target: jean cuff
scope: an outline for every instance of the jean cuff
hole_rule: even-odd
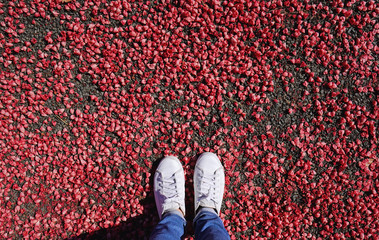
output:
[[[216,215],[218,217],[217,213],[216,213],[215,209],[206,207],[201,207],[201,208],[196,215],[193,221],[193,223],[195,223],[201,215],[203,213],[207,213],[205,212],[210,213]]]
[[[172,210],[168,210],[162,215],[162,219],[168,215],[175,214],[173,215],[177,215],[180,216],[186,223],[186,220],[183,215],[182,212],[178,211],[180,210],[174,209]]]

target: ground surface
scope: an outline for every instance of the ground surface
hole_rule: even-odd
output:
[[[189,221],[187,237],[192,238],[191,222],[193,208],[192,179],[196,156],[205,151],[217,152],[226,169],[226,192],[221,216],[232,239],[264,238],[275,239],[378,239],[379,224],[378,219],[378,114],[378,23],[379,5],[373,1],[224,1],[210,0],[160,1],[52,0],[10,1],[0,0],[0,237],[19,239],[142,239],[147,237],[158,220],[152,190],[153,166],[166,154],[177,155],[185,167],[188,191],[187,210]]]

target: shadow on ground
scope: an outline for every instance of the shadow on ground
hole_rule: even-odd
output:
[[[140,202],[144,209],[143,213],[131,218],[124,222],[123,222],[116,226],[100,229],[96,231],[88,233],[84,233],[78,236],[68,238],[65,240],[104,240],[139,239],[148,239],[155,226],[159,220],[155,204],[153,189],[147,193],[147,197]],[[192,179],[195,162],[198,156],[194,156],[189,162],[189,171],[186,171],[186,214],[187,224],[185,237],[192,236],[193,230],[192,221],[194,217],[193,210],[194,212],[193,199],[193,183]],[[150,172],[151,173],[149,181],[150,186],[153,186],[153,180],[155,171],[163,157],[153,163],[153,166]],[[156,218],[151,218],[151,213],[153,212],[157,214]]]

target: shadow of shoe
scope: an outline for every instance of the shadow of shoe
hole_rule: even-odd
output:
[[[140,203],[143,207],[143,213],[134,217],[130,218],[126,221],[122,222],[118,225],[113,227],[100,229],[96,231],[88,233],[84,233],[78,236],[68,238],[65,240],[107,240],[136,239],[140,240],[149,238],[150,234],[156,225],[159,221],[154,198],[153,188],[151,187],[145,199],[141,200]],[[153,186],[154,177],[155,171],[163,157],[153,163],[153,165],[150,171],[149,185]]]
[[[197,158],[201,155],[199,154],[189,159],[188,163],[184,166],[185,170],[185,176],[186,180],[185,185],[186,193],[185,197],[186,209],[186,218],[187,222],[186,229],[185,237],[187,238],[189,237],[193,237],[194,229],[193,222],[194,216],[195,218],[194,209],[194,195],[193,178],[194,170],[196,163]]]

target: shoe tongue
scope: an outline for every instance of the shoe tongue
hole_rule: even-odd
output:
[[[165,211],[172,209],[176,209],[180,208],[180,205],[176,202],[168,202],[170,203],[166,203],[164,207],[163,212],[167,212]]]
[[[202,199],[200,204],[201,204],[202,207],[205,208],[216,210],[217,206],[216,206],[215,202],[209,199]],[[216,212],[217,214],[217,211]]]

